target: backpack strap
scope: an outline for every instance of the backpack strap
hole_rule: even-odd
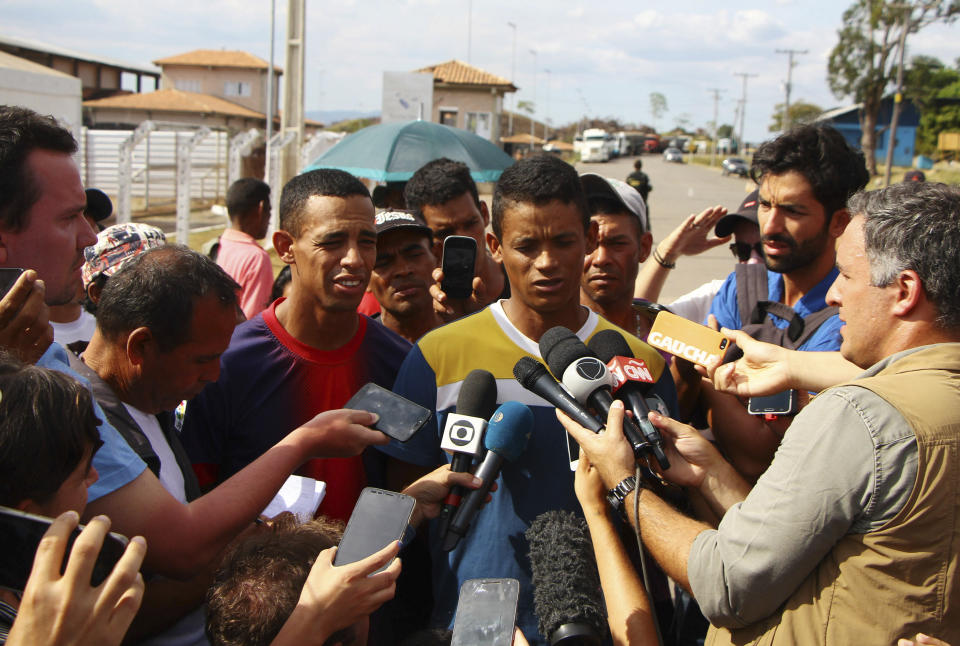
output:
[[[737,304],[742,326],[748,325],[752,320],[755,307],[759,301],[767,301],[768,295],[767,271],[764,264],[744,264],[740,263],[735,266],[735,276],[737,292]]]

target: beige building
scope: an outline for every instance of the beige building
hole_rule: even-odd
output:
[[[264,114],[215,96],[172,89],[162,89],[151,93],[121,95],[95,100],[84,101],[83,106],[86,124],[100,128],[131,128],[146,120],[162,121],[194,126],[220,127],[235,131],[246,130],[250,128],[263,128],[265,124]]]
[[[267,112],[268,79],[269,64],[255,55],[243,51],[213,50],[201,49],[152,61],[161,68],[160,90],[172,89],[218,97],[262,114]],[[273,96],[273,114],[277,114],[279,80],[282,70],[275,66]]]
[[[508,92],[514,92],[518,89],[508,80],[458,60],[454,60],[414,71],[421,73],[431,73],[434,77],[432,121],[470,131],[495,143],[500,141],[500,116],[503,111],[503,97]]]

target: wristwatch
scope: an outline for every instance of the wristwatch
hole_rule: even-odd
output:
[[[637,480],[635,476],[631,475],[620,482],[612,489],[607,493],[607,499],[612,508],[618,513],[623,520],[627,520],[626,510],[624,508],[624,502],[626,497],[637,488]]]

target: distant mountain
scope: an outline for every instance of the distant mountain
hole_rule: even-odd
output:
[[[342,121],[352,119],[379,117],[380,111],[339,110],[338,110],[318,110],[314,111],[305,111],[306,118],[313,119],[329,125]]]

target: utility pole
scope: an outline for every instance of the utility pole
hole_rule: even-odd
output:
[[[471,63],[472,35],[472,0],[468,0],[468,29],[467,52],[467,64]]]
[[[739,118],[740,122],[739,135],[737,139],[738,145],[738,154],[744,154],[744,142],[745,110],[747,99],[747,88],[748,78],[758,76],[757,74],[743,73],[734,73],[734,75],[742,77],[742,93],[738,108]]]
[[[517,27],[515,23],[511,22],[507,22],[507,25],[513,30],[512,47],[511,78],[510,76],[511,84],[515,84],[516,45],[516,41]],[[510,136],[514,135],[513,122],[513,118],[516,107],[516,91],[511,93],[512,104],[512,108],[509,112],[508,117],[508,131]]]
[[[718,126],[718,106],[721,92],[725,92],[725,90],[716,88],[710,88],[706,91],[713,93],[714,110],[713,111],[713,149],[712,153],[711,166],[716,166],[718,136],[717,138]]]
[[[305,0],[288,0],[288,18],[285,60],[285,74],[283,110],[281,117],[281,131],[286,135],[291,133],[295,135],[293,143],[284,151],[280,183],[284,183],[298,173],[300,151],[303,143],[304,127],[304,93]]]
[[[790,119],[789,114],[790,102],[790,98],[792,87],[792,70],[795,66],[794,55],[807,55],[809,50],[777,49],[775,53],[788,55],[788,68],[787,79],[785,89],[785,101],[782,120],[782,131],[785,132],[790,129]]]
[[[533,152],[534,148],[534,140],[535,132],[534,123],[534,118],[536,111],[536,95],[537,85],[536,81],[537,67],[537,52],[533,49],[528,50],[533,56],[533,110],[530,114],[530,133],[531,137],[530,144],[530,151]]]
[[[544,140],[549,141],[550,104],[550,83],[552,76],[550,69],[544,69],[543,72],[547,74],[546,81],[546,92],[544,116],[545,120]]]
[[[269,181],[270,173],[269,165],[270,167],[269,143],[273,134],[274,103],[275,101],[274,90],[274,85],[275,73],[274,68],[275,14],[275,0],[270,0],[270,11],[269,64],[267,82],[267,90],[266,95],[267,99],[266,116],[266,135],[264,181]]]
[[[884,186],[889,186],[891,181],[894,151],[896,143],[896,134],[902,103],[902,97],[905,45],[906,39],[910,26],[910,18],[913,10],[907,4],[904,8],[904,14],[901,25],[902,29],[899,40],[898,65],[896,88],[890,124],[888,131],[885,176]]]

